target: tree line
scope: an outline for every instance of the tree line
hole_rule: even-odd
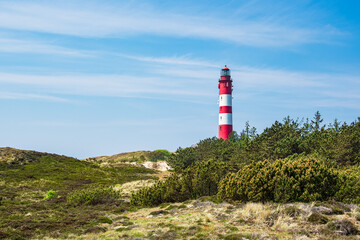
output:
[[[316,112],[313,118],[301,121],[292,119],[288,117],[274,123],[260,134],[257,133],[255,128],[246,123],[244,130],[239,133],[233,132],[228,140],[219,139],[215,137],[202,140],[194,146],[178,150],[169,157],[168,162],[174,169],[174,173],[164,181],[159,181],[156,185],[142,189],[132,195],[131,202],[134,205],[154,206],[164,202],[177,202],[204,196],[211,196],[218,201],[227,200],[247,202],[248,201],[269,201],[280,202],[303,201],[303,202],[333,200],[354,203],[360,203],[360,118],[349,124],[340,122],[336,119],[332,124],[325,125],[320,113]]]

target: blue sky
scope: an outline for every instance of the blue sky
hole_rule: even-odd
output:
[[[62,154],[82,158],[130,151],[164,149],[175,151],[179,146],[187,147],[205,138],[217,135],[218,107],[217,102],[218,94],[217,83],[220,70],[226,63],[231,70],[234,82],[233,105],[234,130],[240,132],[247,120],[260,132],[277,120],[281,120],[288,115],[294,118],[311,118],[318,109],[328,124],[336,118],[342,121],[353,122],[360,114],[360,1],[355,0],[281,1],[131,1],[93,1],[33,1],[1,0],[0,8],[0,145]]]

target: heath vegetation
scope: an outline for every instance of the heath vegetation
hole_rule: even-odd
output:
[[[152,152],[142,151],[88,159],[82,161],[64,156],[5,148],[0,149],[0,238],[11,239],[46,238],[119,239],[358,239],[360,223],[360,119],[350,123],[335,121],[331,124],[325,125],[318,111],[313,119],[297,120],[287,117],[281,122],[277,121],[261,133],[247,123],[242,133],[233,132],[229,140],[213,138],[204,139],[192,147],[179,148],[174,154],[162,149]],[[146,161],[166,161],[174,170],[164,173],[132,165],[132,161],[140,163]]]

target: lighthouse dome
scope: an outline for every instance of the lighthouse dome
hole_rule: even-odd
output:
[[[225,66],[221,71],[221,76],[227,75],[230,76],[230,70],[225,64]]]

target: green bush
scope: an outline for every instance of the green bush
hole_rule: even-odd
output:
[[[338,188],[338,175],[321,161],[313,157],[301,157],[297,159],[288,159],[278,160],[274,162],[265,161],[251,164],[245,167],[236,173],[228,175],[219,183],[218,199],[226,199],[239,200],[244,202],[251,201],[268,201],[283,202],[298,201],[307,202],[319,200],[319,201],[326,200],[334,196]]]
[[[162,149],[158,150],[156,150],[152,152],[149,153],[150,162],[151,161],[156,162],[160,160],[168,160],[166,159],[170,158],[171,154],[169,151]]]
[[[179,202],[203,196],[217,195],[217,188],[218,184],[221,180],[231,169],[228,164],[219,161],[209,160],[208,161],[198,162],[186,169],[181,175],[173,174],[163,182],[159,181],[153,186],[144,188],[131,195],[131,204],[138,206],[153,206],[168,202]]]
[[[339,187],[338,185],[339,191],[335,194],[335,199],[342,202],[360,204],[360,166],[356,166],[339,172]]]
[[[173,153],[167,161],[171,167],[175,169],[178,172],[180,172],[185,169],[191,165],[196,162],[197,158],[196,154],[196,149],[192,147],[191,147],[183,149],[181,148],[180,148],[174,153]]]
[[[97,186],[99,187],[94,187],[77,191],[73,193],[68,195],[67,200],[68,203],[78,206],[79,205],[91,205],[115,203],[119,201],[120,194],[118,191],[114,191],[112,187],[105,187]]]
[[[45,195],[44,200],[52,199],[53,198],[57,195],[57,191],[51,190],[50,190],[46,192],[46,197]]]

